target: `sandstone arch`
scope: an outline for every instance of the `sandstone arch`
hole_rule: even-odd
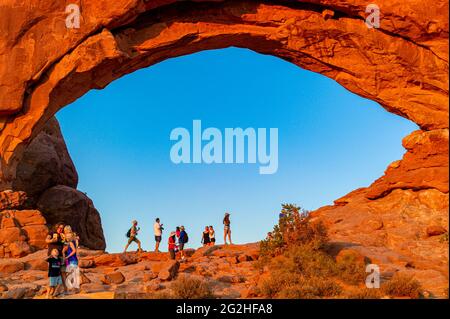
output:
[[[401,197],[402,205],[418,208],[425,206],[437,213],[444,224],[448,215],[448,2],[440,0],[430,3],[424,0],[408,1],[377,0],[382,13],[380,29],[368,29],[364,22],[366,2],[360,0],[248,1],[104,0],[87,0],[82,2],[82,20],[80,29],[66,29],[65,24],[65,2],[54,0],[30,0],[25,2],[17,0],[6,0],[1,3],[0,30],[8,36],[0,41],[0,126],[1,188],[8,188],[15,177],[16,164],[20,159],[23,148],[58,110],[93,88],[101,88],[120,76],[166,59],[203,50],[237,46],[283,58],[303,68],[320,73],[335,80],[352,92],[380,103],[386,110],[414,121],[421,129],[403,140],[407,152],[403,160],[395,162],[387,169],[386,174],[367,189],[358,190],[337,201],[332,210],[334,215],[346,214],[342,207],[353,207],[352,212],[363,207],[362,212],[383,211],[381,203],[391,196]],[[371,246],[390,246],[388,239],[380,243],[352,237],[352,240]],[[422,217],[420,227],[432,222]],[[318,215],[329,216],[329,207]],[[375,231],[383,228],[375,220]],[[413,253],[424,257],[424,251]],[[403,249],[393,245],[397,252]]]

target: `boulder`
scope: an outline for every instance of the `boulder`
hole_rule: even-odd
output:
[[[82,268],[91,268],[95,267],[95,261],[92,259],[80,259],[79,262],[79,267]]]
[[[143,278],[142,281],[145,282],[149,282],[157,278],[159,276],[155,273],[151,272],[146,272],[143,274]]]
[[[132,264],[136,264],[138,262],[137,257],[135,254],[102,254],[104,255],[96,256],[94,259],[95,264],[98,268],[100,266],[107,267],[117,267],[124,266]]]
[[[48,262],[44,259],[33,259],[25,262],[25,269],[28,270],[34,270],[47,271],[48,269]]]
[[[92,201],[83,193],[70,187],[62,185],[59,185],[46,190],[38,200],[37,206],[44,216],[49,224],[53,225],[59,222],[63,222],[71,226],[74,231],[80,236],[80,244],[91,249],[98,250],[104,250],[106,245],[99,213],[95,208]]]
[[[71,187],[76,188],[78,183],[78,176],[76,170],[69,154],[58,123],[58,122],[53,116],[45,125],[40,132],[25,149],[17,166],[16,175],[12,185],[12,189],[26,192],[31,201],[35,202],[44,191],[56,185],[65,185]]]
[[[0,257],[13,257],[18,258],[29,254],[36,250],[47,248],[45,241],[48,231],[45,219],[39,211],[35,210],[7,210],[0,213]]]
[[[24,241],[15,241],[17,242],[10,243],[8,247],[10,251],[10,256],[14,258],[19,258],[27,255],[31,253],[33,251],[32,250],[28,243]]]
[[[125,277],[124,276],[121,272],[118,271],[116,272],[109,273],[104,275],[101,279],[102,282],[107,285],[116,284],[120,284],[124,282],[125,281]]]
[[[157,277],[163,281],[169,281],[175,278],[178,272],[180,265],[181,264],[177,261],[175,260],[171,260],[166,262],[162,265]]]
[[[19,271],[24,270],[25,267],[23,262],[17,260],[11,259],[0,259],[0,273],[5,273],[9,274],[14,273]]]
[[[23,208],[24,205],[26,200],[27,200],[27,196],[25,192],[21,191],[13,192],[15,191],[10,190],[7,190],[0,192],[0,211],[7,210],[15,209],[19,209]]]

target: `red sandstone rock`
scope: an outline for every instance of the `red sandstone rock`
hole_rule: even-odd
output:
[[[39,211],[31,210],[18,211],[14,210],[0,212],[0,257],[22,257],[36,250],[46,248],[45,238],[48,232],[45,219],[44,219]]]
[[[125,280],[125,279],[124,275],[120,272],[112,272],[114,273],[109,273],[103,276],[101,280],[104,284],[108,285],[115,284],[120,284],[124,282]]]
[[[21,262],[13,259],[0,259],[0,273],[14,273],[24,269],[24,263]]]
[[[16,176],[12,185],[13,190],[25,191],[28,196],[35,201],[46,190],[54,186],[63,185],[76,188],[78,181],[78,176],[69,154],[58,123],[55,118],[51,118],[40,132],[25,149],[21,159],[17,167]]]
[[[45,217],[48,223],[53,225],[59,222],[63,222],[71,226],[74,231],[80,236],[80,244],[89,248],[99,250],[104,250],[106,246],[99,214],[95,208],[92,201],[84,194],[77,190],[63,185],[59,185],[46,190],[38,200],[37,206]]]
[[[447,233],[447,230],[442,226],[428,226],[426,230],[427,235],[431,237],[432,236],[438,236]]]
[[[8,191],[4,191],[0,192],[0,211],[14,209],[21,209],[26,201],[27,197],[26,193],[22,191],[16,192],[10,191],[12,190],[6,190]]]
[[[101,255],[94,258],[95,264],[96,266],[100,266],[117,267],[133,264],[137,263],[137,257],[133,254],[103,254],[105,255]]]
[[[169,281],[175,278],[178,272],[180,264],[178,261],[173,260],[169,260],[163,264],[158,274],[158,278],[162,280],[163,281]]]
[[[335,206],[320,209],[312,215],[329,225],[331,238],[340,243],[357,244],[371,256],[383,260],[396,255],[412,259],[422,273],[433,271],[448,279],[448,248],[434,237],[420,238],[424,230],[436,220],[448,221],[448,1],[427,2],[423,0],[398,3],[390,0],[379,0],[384,22],[380,30],[369,29],[364,23],[366,2],[345,0],[340,2],[325,0],[313,1],[315,10],[273,3],[234,1],[199,4],[167,0],[143,2],[138,0],[98,1],[83,1],[83,24],[79,30],[67,30],[64,25],[64,3],[56,0],[32,0],[21,6],[14,0],[6,0],[1,3],[0,30],[6,36],[0,40],[0,189],[10,189],[26,163],[21,163],[26,146],[41,130],[56,111],[93,88],[101,88],[122,75],[172,57],[199,51],[232,46],[246,47],[262,53],[276,55],[309,70],[323,74],[335,80],[352,92],[380,103],[385,109],[416,122],[422,129],[403,140],[407,152],[402,160],[391,164],[384,175],[368,188],[352,193],[337,201]],[[10,254],[9,248],[1,246],[0,254]],[[343,18],[334,19],[332,12],[339,12]],[[13,227],[12,221],[7,221],[8,227]]]

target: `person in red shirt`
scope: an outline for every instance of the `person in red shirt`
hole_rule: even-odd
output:
[[[171,232],[168,241],[168,248],[170,255],[170,259],[175,260],[176,258],[175,250],[176,248],[176,232]]]

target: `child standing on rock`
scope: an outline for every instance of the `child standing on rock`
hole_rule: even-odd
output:
[[[59,253],[58,249],[54,248],[51,251],[51,255],[46,258],[46,260],[49,264],[48,272],[49,282],[49,286],[47,290],[47,299],[53,299],[57,292],[59,286],[63,284],[61,276],[61,267],[62,265],[61,260],[59,257]]]

